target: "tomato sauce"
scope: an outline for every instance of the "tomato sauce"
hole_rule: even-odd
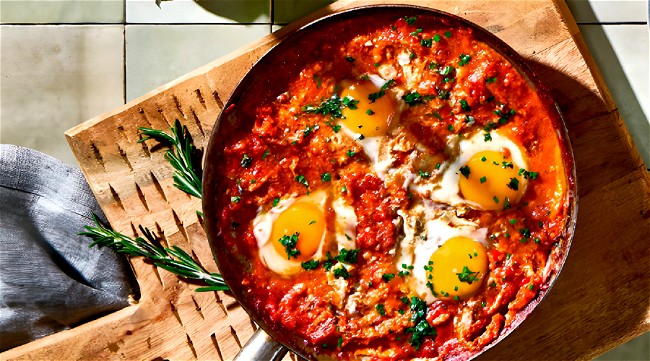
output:
[[[219,234],[248,267],[236,277],[246,289],[245,302],[285,342],[306,353],[346,359],[399,360],[418,357],[445,358],[473,355],[498,337],[514,316],[534,299],[547,280],[544,270],[554,247],[561,241],[567,222],[567,202],[568,178],[564,164],[566,156],[557,132],[559,118],[553,107],[500,53],[479,39],[471,28],[423,15],[369,24],[346,20],[306,39],[284,56],[292,61],[276,63],[277,69],[252,86],[222,121],[220,132],[228,135],[217,167],[220,177]],[[402,107],[399,126],[431,154],[417,161],[437,165],[457,156],[448,150],[450,136],[463,139],[478,132],[498,131],[519,145],[525,154],[536,179],[529,179],[525,194],[517,206],[494,212],[469,207],[457,211],[460,217],[488,229],[488,272],[479,291],[467,299],[440,298],[422,308],[403,278],[404,270],[395,264],[395,251],[403,232],[397,218],[398,210],[407,208],[423,197],[400,183],[387,183],[376,173],[362,146],[352,140],[332,141],[342,137],[338,116],[305,111],[335,96],[345,80],[359,79],[372,73],[394,81],[394,89],[403,89],[402,99],[417,92],[420,99]],[[304,195],[332,185],[334,192],[355,210],[357,258],[341,288],[332,287],[332,270],[326,270],[324,258],[316,268],[285,277],[272,272],[261,262],[252,222],[259,213],[272,209],[279,200]],[[409,160],[409,150],[395,151],[394,165],[406,164]],[[502,123],[500,114],[512,114]],[[336,215],[328,208],[329,220]]]

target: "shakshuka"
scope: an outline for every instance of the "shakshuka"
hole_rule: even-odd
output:
[[[379,17],[373,22],[346,19],[298,41],[222,115],[219,133],[226,135],[220,152],[218,198],[218,234],[243,266],[241,274],[229,275],[242,285],[246,304],[291,347],[327,359],[399,360],[418,358],[444,359],[475,354],[496,339],[547,282],[547,270],[553,249],[562,243],[568,220],[571,178],[557,110],[506,57],[482,40],[472,27],[416,12],[413,16]]]

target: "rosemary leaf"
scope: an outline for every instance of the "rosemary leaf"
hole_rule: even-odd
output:
[[[93,212],[92,216],[95,226],[84,226],[85,230],[79,234],[89,237],[93,242],[88,247],[101,246],[106,246],[118,252],[134,257],[141,256],[151,261],[157,266],[181,277],[205,282],[209,286],[197,288],[196,292],[217,291],[226,291],[228,287],[220,274],[208,272],[200,265],[186,252],[177,246],[170,248],[162,247],[155,234],[145,227],[139,227],[144,237],[138,237],[134,239],[105,227]]]
[[[177,118],[171,130],[171,135],[159,130],[148,128],[139,128],[140,132],[144,137],[137,142],[142,142],[149,139],[153,139],[172,148],[165,153],[165,158],[175,170],[173,177],[174,181],[174,186],[186,193],[198,198],[202,198],[201,163],[200,152],[195,148],[190,134],[186,126],[182,126]]]

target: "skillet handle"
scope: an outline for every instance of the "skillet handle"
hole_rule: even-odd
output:
[[[288,349],[273,339],[265,332],[260,327],[235,357],[234,361],[266,360],[271,361],[279,361],[285,356],[288,351]]]

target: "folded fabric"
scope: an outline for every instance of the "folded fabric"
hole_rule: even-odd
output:
[[[0,351],[11,348],[76,325],[127,306],[129,296],[132,292],[130,269],[124,257],[107,248],[89,248],[90,239],[78,235],[85,225],[92,225],[91,212],[104,217],[81,172],[51,157],[33,150],[11,145],[0,145]]]

